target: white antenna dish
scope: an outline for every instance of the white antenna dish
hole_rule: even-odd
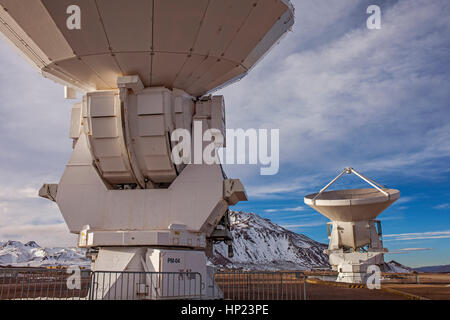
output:
[[[183,90],[193,96],[200,96],[214,89],[241,78],[252,68],[294,23],[294,10],[289,0],[274,1],[270,0],[257,1],[251,0],[219,1],[198,0],[192,1],[156,0],[124,1],[120,0],[70,1],[57,0],[15,1],[0,0],[0,30],[47,76],[84,91],[117,89],[117,77],[138,74],[145,87],[163,86],[170,89],[175,88]],[[67,11],[72,4],[80,8],[79,29],[68,29],[67,22],[70,17]]]
[[[400,191],[395,189],[387,189],[366,177],[361,174],[352,168],[346,168],[343,172],[317,193],[311,194],[304,197],[304,202],[331,220],[336,221],[356,221],[374,219],[393,203],[400,197]],[[373,189],[352,189],[332,191],[325,192],[330,186],[346,173],[350,174],[353,173],[374,187]]]

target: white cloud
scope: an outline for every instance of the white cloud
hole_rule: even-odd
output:
[[[236,127],[255,127],[280,128],[281,178],[288,181],[287,173],[283,175],[283,168],[289,168],[290,179],[300,178],[321,171],[324,176],[350,165],[363,171],[395,172],[404,175],[439,176],[441,170],[449,169],[439,160],[450,156],[450,126],[448,122],[448,101],[450,94],[447,69],[443,67],[448,60],[448,52],[444,49],[449,47],[450,22],[444,13],[446,4],[442,1],[407,0],[398,2],[383,11],[383,30],[367,30],[363,24],[327,41],[310,47],[303,47],[305,33],[298,31],[303,25],[309,31],[311,26],[297,18],[297,29],[282,41],[281,49],[271,56],[237,84],[223,90],[227,100],[228,116],[228,125]],[[328,2],[304,13],[322,24],[321,30],[327,30],[331,27],[340,28],[346,24],[345,12],[351,12],[357,2],[345,1],[336,11],[337,2]],[[266,195],[253,183],[248,186],[250,194]],[[287,187],[281,191],[296,192],[295,188]],[[267,178],[252,179],[260,181]],[[319,37],[327,37],[322,33]]]
[[[256,175],[249,180],[257,180],[253,183],[244,183],[247,191],[250,198],[254,198],[261,199],[259,198],[269,199],[282,198],[289,194],[294,194],[303,197],[304,194],[315,192],[311,189],[311,185],[317,185],[320,180],[316,174],[312,174],[304,177],[292,177],[286,178],[282,176],[278,176],[265,177],[265,184],[258,183],[259,177]]]
[[[42,225],[37,225],[31,224],[7,226],[0,227],[0,239],[5,240],[13,239],[18,241],[27,242],[32,240],[37,242],[39,245],[47,247],[58,246],[67,246],[71,247],[76,246],[77,236],[70,233],[65,223],[58,223],[60,224]]]
[[[22,185],[20,179],[16,180],[21,174],[13,172],[6,172],[0,168],[0,176],[7,178],[1,179],[0,188],[0,240],[19,240],[27,241],[34,240],[49,246],[58,246],[62,243],[67,244],[74,245],[73,236],[69,234],[63,222],[63,218],[56,204],[48,200],[38,197],[38,186],[45,182],[45,177],[28,178],[27,183]]]
[[[0,106],[0,140],[3,151],[0,155],[0,240],[37,240],[40,244],[51,246],[74,245],[73,237],[64,226],[63,219],[56,205],[49,201],[38,197],[38,191],[42,184],[57,182],[69,157],[71,150],[71,141],[68,137],[68,129],[70,114],[70,107],[74,102],[63,99],[63,87],[44,78],[9,46],[4,41],[0,41],[0,64],[2,71],[0,75],[0,95],[2,99]]]
[[[410,202],[414,200],[414,198],[409,196],[403,196],[394,203],[396,204],[402,204]]]
[[[283,183],[279,183],[277,184],[266,185],[262,186],[248,187],[248,192],[249,196],[256,198],[260,198],[275,197],[278,195],[287,193],[296,192],[302,189],[300,186],[294,184],[288,185]]]
[[[392,251],[388,253],[390,254],[404,254],[413,252],[422,251],[426,251],[433,250],[433,248],[403,248],[401,249],[397,249],[396,251]]]
[[[270,213],[278,212],[282,211],[287,212],[294,212],[303,211],[307,209],[303,206],[298,206],[296,207],[287,208],[273,209],[268,209],[264,210],[265,212]]]
[[[446,209],[450,209],[450,203],[443,203],[445,204],[441,204],[433,207],[435,209],[441,210]]]
[[[327,224],[327,222],[321,221],[312,221],[314,222],[309,222],[300,224],[286,225],[282,225],[283,228],[290,229],[301,228],[312,227],[323,226]]]
[[[402,220],[405,218],[402,216],[388,216],[386,217],[380,217],[378,218],[382,221],[389,221],[398,220]]]
[[[0,213],[6,214],[8,212],[7,203],[5,202],[0,202]]]
[[[0,190],[0,200],[7,201],[14,201],[28,199],[33,198],[37,198],[38,196],[38,190],[32,187],[26,187],[18,188],[6,186],[3,186]]]
[[[390,239],[384,241],[403,241],[416,240],[437,239],[443,239],[450,238],[450,230],[446,230],[448,231],[441,231],[425,232],[413,233],[391,234],[383,235],[384,238],[388,238]]]

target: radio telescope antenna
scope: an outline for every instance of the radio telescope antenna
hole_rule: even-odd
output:
[[[195,123],[201,122],[203,130],[217,129],[225,136],[225,101],[223,96],[210,96],[211,92],[242,78],[294,25],[294,9],[289,0],[233,0],[229,1],[147,0],[132,1],[114,0],[83,1],[47,0],[22,1],[0,0],[0,31],[43,75],[67,86],[65,92],[66,98],[75,98],[75,88],[85,95],[71,110],[70,137],[73,141],[74,150],[59,183],[43,185],[39,195],[56,202],[70,231],[79,235],[78,246],[87,249],[92,258],[92,271],[183,272],[190,270],[201,277],[199,297],[216,299],[221,294],[215,289],[212,267],[207,267],[207,256],[212,254],[214,241],[225,241],[231,250],[232,237],[226,228],[229,207],[247,199],[243,184],[237,179],[227,179],[220,164],[173,163],[171,137],[178,128],[191,134]],[[172,288],[160,279],[161,287],[150,287],[149,279],[142,284],[143,292],[132,292],[133,299],[177,298]],[[99,290],[93,296],[103,298],[125,278],[118,277],[108,283],[99,283]]]
[[[367,277],[367,268],[371,265],[383,266],[384,262],[383,254],[388,251],[383,246],[382,239],[381,222],[375,218],[400,197],[400,191],[386,188],[352,168],[345,168],[341,173],[317,193],[311,194],[304,197],[305,203],[332,221],[328,223],[329,248],[324,252],[328,254],[333,270],[340,272],[336,281],[355,283],[364,283]],[[331,191],[325,191],[345,174],[351,174],[351,172],[369,184],[373,188],[365,189],[351,189]]]

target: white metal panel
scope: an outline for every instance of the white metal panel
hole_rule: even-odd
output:
[[[81,113],[82,103],[78,103],[73,106],[71,113],[71,119],[69,137],[72,139],[78,139],[80,134],[81,126]]]
[[[235,63],[226,60],[216,59],[216,61],[208,68],[201,73],[198,78],[193,80],[191,84],[188,86],[187,91],[199,95],[203,92],[206,92],[210,90],[210,85],[212,82],[223,74],[225,74],[232,70],[236,65]]]
[[[229,46],[225,52],[224,57],[233,61],[239,62],[243,62],[248,55],[258,43],[262,40],[265,35],[274,25],[286,10],[285,6],[281,0],[261,0],[256,2],[246,21],[233,40],[233,44]]]
[[[0,6],[0,32],[4,35],[6,40],[10,42],[11,45],[17,49],[23,57],[27,59],[33,66],[40,69],[51,63],[47,56],[35,43],[22,29],[7,12],[4,8]]]
[[[95,1],[85,0],[60,0],[56,1],[52,0],[41,0],[45,7],[71,47],[74,53],[78,56],[82,56],[109,52],[110,51],[108,42],[98,11]],[[75,4],[78,5],[81,10],[82,17],[80,30],[69,30],[67,27],[67,18],[70,17],[66,13],[68,7]]]
[[[139,131],[139,135],[142,136],[156,136],[160,135],[164,136],[165,134],[164,117],[163,115],[147,115],[143,116],[139,116],[138,121]]]
[[[228,85],[229,84],[239,80],[240,79],[245,76],[248,70],[241,65],[237,65],[232,69],[228,72],[217,78],[216,80],[212,81],[209,87],[215,89],[210,89],[210,92],[218,90]]]
[[[166,86],[173,89],[173,84],[176,77],[182,68],[187,58],[187,53],[166,53],[156,52],[153,56],[151,86]]]
[[[173,121],[173,94],[170,90],[160,87],[146,89],[137,95],[137,99],[133,94],[129,100],[128,108],[130,111],[128,119],[130,128],[138,127],[136,129],[131,129],[132,138],[134,142],[133,147],[142,175],[149,178],[151,182],[160,183],[170,183],[176,178],[177,173],[171,160],[169,135],[174,128]]]
[[[109,139],[95,139],[92,141],[92,145],[95,151],[95,155],[98,157],[102,158],[107,157],[120,157],[121,155],[121,151],[118,143],[116,138],[113,138]]]
[[[117,87],[117,78],[123,75],[114,57],[110,54],[100,54],[102,55],[97,55],[83,56],[82,61],[97,75],[99,75],[99,77],[106,85],[105,87],[101,87],[101,89],[113,89]]]
[[[105,138],[118,137],[117,123],[115,117],[107,117],[103,118],[93,118],[91,119],[92,127],[92,136],[95,138]]]
[[[76,78],[72,75],[60,68],[54,63],[41,69],[42,74],[44,77],[66,86],[71,86],[83,92],[88,92],[92,91],[97,90],[97,83],[92,83],[90,84],[82,81]],[[101,79],[96,78],[99,80]]]
[[[251,11],[256,0],[211,0],[208,9],[206,13],[195,44],[193,50],[194,54],[209,55],[215,57],[220,58],[233,39]]]
[[[211,128],[212,128],[220,130],[224,139],[224,147],[226,147],[225,141],[226,137],[226,133],[225,108],[225,104],[223,96],[215,96],[212,98],[211,109]]]
[[[169,157],[168,158],[166,153],[165,155],[160,156],[154,155],[146,157],[145,156],[145,161],[149,169],[150,167],[152,171],[168,171],[173,169],[173,165]]]
[[[152,1],[144,0],[133,0],[132,3],[128,2],[125,6],[123,0],[96,0],[101,13],[101,17],[110,43],[111,49],[116,52],[125,52],[150,51],[152,44],[152,16],[153,14]]]
[[[89,139],[90,143],[90,147],[98,169],[100,170],[103,179],[110,184],[124,184],[137,183],[131,168],[130,162],[123,138],[120,105],[117,91],[106,91],[104,92],[96,92],[88,94],[88,119],[91,127]]]
[[[11,0],[0,0],[0,4],[3,8],[0,16],[3,19],[6,14],[12,17],[20,27],[13,25],[15,32],[26,40],[29,46],[33,44],[27,39],[34,39],[32,40],[46,56],[50,60],[57,60],[66,59],[74,56],[73,51],[52,19],[43,5],[40,0],[29,0],[25,1]],[[38,50],[34,46],[33,50]],[[64,15],[65,11],[60,14]],[[39,55],[43,58],[45,56]]]
[[[71,156],[69,160],[68,165],[76,165],[85,164],[91,165],[92,163],[92,156],[90,151],[87,146],[87,138],[85,134],[81,133],[78,139],[77,143],[74,147],[74,151]],[[89,177],[90,180],[93,177]],[[84,178],[86,177],[81,177]],[[78,181],[79,177],[77,180]]]
[[[101,162],[100,163],[100,167],[103,172],[123,173],[123,176],[129,177],[131,175],[128,173],[128,169],[124,164],[122,160],[122,157],[103,157]]]
[[[90,67],[81,60],[77,59],[69,59],[61,61],[56,65],[52,63],[51,67],[68,76],[67,77],[66,81],[71,82],[80,82],[84,83],[93,88],[97,90],[102,90],[110,88],[108,84],[95,73],[94,73]]]
[[[183,113],[183,99],[180,97],[176,97],[174,100],[174,112],[177,113]]]
[[[95,266],[93,271],[101,271],[110,270],[114,271],[121,270],[125,270],[140,249],[138,248],[128,248],[103,248],[99,251],[98,258],[99,258],[93,266]],[[101,295],[106,293],[103,292],[98,294],[100,298],[104,296]],[[101,233],[95,236],[102,237]],[[113,283],[118,279],[113,279]],[[111,283],[108,285],[111,286]],[[113,293],[110,294],[113,296]],[[101,280],[105,281],[104,279]]]
[[[143,152],[145,156],[162,155],[167,155],[167,143],[166,139],[168,139],[164,136],[157,136],[153,137],[143,137],[139,139],[136,140],[136,144],[137,148]]]
[[[115,57],[118,63],[121,70],[122,70],[124,75],[138,75],[146,87],[150,86],[151,81],[152,63],[152,56],[148,53],[144,52],[142,53],[115,53]]]
[[[162,93],[156,92],[155,93],[141,94],[137,95],[137,115],[146,115],[163,114],[164,112],[163,96]]]
[[[84,94],[81,108],[82,112],[80,113],[82,114],[82,118],[87,118],[88,116],[88,97],[85,95]]]
[[[185,88],[190,83],[189,81],[192,77],[194,73],[197,69],[207,58],[206,56],[193,54],[188,56],[183,66],[179,71],[174,80],[173,84],[175,88]],[[212,57],[209,61],[212,63],[214,60]]]
[[[90,97],[90,117],[113,117],[117,115],[115,104],[115,96],[109,94],[107,95],[96,95]]]
[[[160,249],[152,249],[147,250],[147,258],[146,260],[148,265],[153,271],[160,272],[185,272],[188,270],[194,270],[201,273],[204,280],[205,280],[205,276],[204,271],[206,271],[206,257],[203,251],[168,250]]]
[[[194,1],[188,0],[154,0],[154,34],[153,49],[157,51],[185,53],[189,52],[193,45],[197,35],[203,17],[208,5],[208,0],[198,0]]]
[[[186,88],[192,84],[192,83],[201,79],[202,75],[206,73],[216,62],[217,64],[217,58],[213,57],[209,57],[199,56],[195,57],[194,54],[186,63],[180,73],[175,82],[175,86],[180,89]],[[197,95],[188,90],[185,90],[190,94]]]
[[[286,35],[286,30],[290,30],[290,29],[294,23],[294,13],[289,10],[284,12],[280,19],[274,25],[270,30],[258,44],[249,54],[246,59],[242,62],[243,66],[247,69],[251,69],[257,62],[270,52],[271,48],[276,45],[279,40]]]

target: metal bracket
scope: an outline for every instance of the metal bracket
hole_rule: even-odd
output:
[[[317,198],[326,190],[339,179],[345,174],[349,174],[353,173],[360,178],[379,191],[387,197],[390,198],[390,194],[383,190],[385,187],[366,177],[349,166],[348,168],[346,168],[336,177],[329,183],[319,191],[319,192],[312,200],[314,205]]]
[[[58,189],[58,184],[44,184],[39,191],[39,196],[50,200],[54,202],[56,202],[57,191]]]
[[[224,180],[224,198],[230,205],[234,205],[240,201],[247,201],[248,199],[243,185],[239,179],[228,179]]]

